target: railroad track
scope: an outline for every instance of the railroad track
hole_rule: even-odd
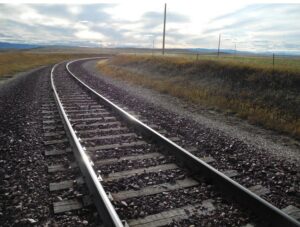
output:
[[[50,126],[60,121],[57,115],[49,115],[45,121],[46,127],[47,144],[62,144],[61,149],[50,150],[47,155],[62,155],[73,150],[76,160],[67,164],[51,165],[50,172],[79,167],[84,178],[63,180],[50,184],[50,191],[64,190],[74,187],[74,180],[79,185],[87,184],[91,198],[87,196],[82,196],[80,201],[72,199],[54,203],[55,214],[81,208],[94,203],[105,226],[160,226],[167,225],[172,222],[181,225],[189,224],[188,219],[205,226],[207,224],[239,226],[251,223],[275,226],[299,226],[298,222],[287,214],[258,197],[267,190],[258,184],[249,189],[243,187],[231,179],[236,173],[231,170],[220,173],[208,164],[213,160],[209,157],[198,158],[187,151],[195,148],[183,148],[175,143],[180,139],[155,125],[147,126],[147,121],[132,113],[127,112],[114,103],[102,96],[78,79],[74,73],[69,68],[71,62],[55,65],[51,70],[51,83],[54,94],[55,102],[46,106],[57,107],[63,126]],[[288,214],[295,212],[294,208],[285,210]],[[70,142],[72,149],[62,145]],[[47,108],[43,111],[47,115]]]

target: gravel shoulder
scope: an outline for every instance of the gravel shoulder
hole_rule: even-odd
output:
[[[12,83],[12,84],[16,83],[14,82],[19,80],[16,80],[20,77],[23,78],[21,77],[26,77],[26,76],[35,72],[46,67],[47,66],[39,66],[41,67],[34,68],[30,70],[24,72],[20,72],[13,75],[11,75],[0,77],[0,90],[6,86],[6,84]]]
[[[48,167],[52,161],[58,163],[57,159],[66,160],[60,156],[56,159],[44,156],[45,152],[49,148],[44,142],[43,118],[42,107],[44,103],[53,99],[50,86],[50,66],[36,68],[23,73],[17,74],[0,85],[0,194],[0,226],[87,226],[95,226],[93,222],[96,218],[93,208],[86,208],[79,211],[72,211],[65,214],[58,215],[54,215],[53,208],[53,203],[78,191],[79,189],[54,193],[49,193],[49,183],[59,181],[59,177],[64,177],[62,173],[54,174],[48,174]],[[75,173],[80,176],[80,172]]]
[[[46,162],[43,155],[43,150],[41,132],[41,119],[39,111],[41,103],[41,97],[43,85],[44,75],[49,75],[50,71],[50,67],[41,67],[15,76],[0,86],[0,151],[0,226],[24,226],[36,224],[46,223],[51,212],[49,208],[50,205],[47,199],[49,197],[48,186],[48,180],[46,168]]]
[[[159,93],[150,89],[144,88],[140,86],[136,86],[123,81],[117,80],[101,75],[96,68],[97,61],[89,61],[82,64],[83,68],[92,74],[100,78],[106,82],[124,90],[130,94],[138,97],[160,108],[170,111],[179,116],[190,119],[206,127],[219,132],[229,137],[242,141],[249,146],[261,150],[263,150],[273,156],[284,159],[290,162],[299,163],[300,161],[300,142],[294,139],[284,135],[252,125],[251,125],[244,121],[232,116],[228,116],[209,110],[189,104],[184,101],[169,95]]]

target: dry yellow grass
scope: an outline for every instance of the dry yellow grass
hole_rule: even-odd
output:
[[[217,63],[213,61],[205,61],[196,63],[184,58],[166,58],[146,56],[119,56],[104,64],[98,64],[99,70],[104,74],[118,79],[125,80],[131,83],[153,89],[160,92],[169,94],[197,104],[215,108],[222,111],[232,113],[241,118],[246,119],[251,123],[258,124],[267,128],[290,134],[300,139],[300,127],[299,108],[297,105],[300,99],[299,88],[296,87],[299,82],[299,75],[284,71],[284,69],[278,70],[274,73],[272,69],[248,65]],[[204,82],[209,81],[205,86],[200,84]],[[289,97],[295,97],[289,103]],[[244,75],[239,75],[240,72],[245,72]],[[208,74],[208,76],[202,76],[201,74]],[[224,82],[219,83],[220,79]]]
[[[31,53],[19,51],[17,52],[6,52],[0,53],[0,77],[9,76],[19,72],[25,71],[39,66],[53,64],[64,60],[77,58],[89,56],[93,56],[92,55],[86,54],[67,54],[59,53],[61,54],[55,53],[51,54],[39,53]]]
[[[218,57],[215,55],[202,55],[190,54],[169,54],[164,56],[159,55],[155,55],[152,57],[158,61],[160,60],[179,63],[181,64],[194,63],[198,61],[212,61],[217,62],[221,64],[240,66],[254,68],[262,70],[268,70],[273,71],[272,56],[243,56],[225,55]],[[300,73],[300,56],[289,57],[285,57],[275,56],[275,64],[274,69],[278,71],[287,72],[296,72]],[[141,54],[136,56],[134,55],[126,55],[126,61],[128,62],[134,59],[139,58],[139,60],[145,60],[153,56],[149,55]]]

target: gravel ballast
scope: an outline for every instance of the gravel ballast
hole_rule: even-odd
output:
[[[235,127],[207,117],[195,112],[193,113],[188,104],[166,95],[162,95],[148,89],[134,86],[122,81],[118,81],[102,75],[95,68],[95,61],[88,62],[76,62],[71,66],[71,70],[95,89],[108,98],[115,101],[122,106],[134,111],[148,120],[150,124],[156,124],[170,132],[178,134],[185,143],[198,148],[194,154],[200,157],[207,156],[211,156],[217,161],[210,164],[220,170],[237,170],[240,176],[236,180],[247,187],[257,185],[261,185],[269,189],[271,192],[266,199],[281,209],[289,205],[293,205],[299,207],[299,183],[300,174],[298,150],[291,146],[288,148],[283,146],[280,142],[277,144],[270,140],[266,140],[263,136],[257,140],[262,142],[257,142],[255,138],[261,137],[256,135],[256,131],[262,133],[261,129],[257,128],[251,133],[238,126]],[[251,135],[245,139],[244,135]]]
[[[48,148],[44,143],[43,130],[43,121],[42,106],[45,101],[45,97],[53,99],[50,87],[50,74],[51,66],[32,70],[27,73],[22,73],[4,82],[0,86],[0,180],[0,226],[85,226],[87,225],[94,226],[97,221],[97,214],[94,208],[83,209],[80,211],[73,211],[58,215],[54,215],[53,210],[53,202],[59,201],[60,198],[65,198],[77,192],[86,192],[86,188],[74,188],[74,190],[60,191],[53,193],[49,193],[49,183],[70,179],[75,179],[81,174],[77,171],[64,173],[48,174],[48,165],[57,164],[60,158],[50,157],[43,155]],[[69,157],[65,157],[64,161],[68,162]]]
[[[102,76],[96,70],[94,60],[83,64],[79,62],[71,66],[78,76],[86,81],[102,94],[117,102],[122,106],[139,114],[151,124],[155,124],[168,131],[168,135],[177,135],[180,139],[179,144],[199,148],[193,153],[199,157],[212,156],[215,160],[211,165],[220,170],[237,170],[240,175],[235,179],[247,187],[260,184],[270,189],[271,194],[264,197],[279,208],[283,208],[290,204],[299,207],[299,181],[300,175],[297,142],[285,149],[282,141],[275,143],[273,137],[269,140],[264,136],[256,135],[257,131],[263,134],[264,130],[249,126],[253,132],[232,124],[237,119],[223,123],[215,116],[210,119],[206,113],[200,114],[194,107],[167,95],[162,95],[148,89],[133,86],[127,83]],[[97,219],[94,211],[85,209],[81,212],[71,212],[55,217],[52,210],[52,202],[58,200],[62,194],[67,198],[75,196],[73,191],[49,194],[49,182],[56,180],[64,180],[66,174],[71,179],[79,176],[77,171],[49,176],[47,169],[48,164],[55,164],[55,158],[46,159],[44,152],[47,148],[43,142],[43,129],[41,107],[43,98],[50,92],[49,81],[50,67],[45,67],[16,78],[0,86],[0,189],[0,226],[27,225],[48,226],[75,226],[94,225]],[[157,207],[162,211],[170,207],[177,207],[192,203],[194,198],[183,200],[182,191],[168,193],[164,193],[139,199],[131,199],[115,203],[118,211],[124,216],[135,218],[158,212],[150,209]],[[205,226],[212,226],[225,223],[232,227],[247,223],[250,219],[236,210],[231,210],[232,206],[221,199],[217,193],[201,199],[216,198],[217,211],[208,219],[185,220],[171,223],[170,226],[186,226],[197,224]],[[160,164],[165,164],[174,160],[170,157],[147,160],[147,162],[124,162],[120,165],[106,165],[98,168],[104,173],[131,169],[130,165],[138,168]],[[110,182],[116,191],[123,190],[122,186],[130,182],[135,187],[134,181],[141,182],[139,187],[149,183],[149,175],[133,177],[126,182],[118,181]],[[115,158],[131,152],[138,154],[146,152],[136,147],[134,151],[125,149],[121,152],[113,150],[99,153],[95,152],[93,156],[98,158],[102,156]],[[174,203],[164,204],[160,202],[168,197]],[[200,189],[212,193],[204,182]],[[77,192],[88,193],[84,188],[75,188]],[[66,156],[61,162],[73,161],[71,157]],[[69,144],[62,144],[63,148],[68,148]],[[195,188],[195,197],[200,192]],[[169,176],[177,176],[170,172]],[[226,215],[223,210],[229,211]],[[293,140],[289,139],[288,145]]]
[[[38,223],[43,223],[48,219],[50,212],[50,206],[49,201],[45,198],[49,197],[47,181],[46,162],[43,155],[41,133],[40,129],[41,125],[39,109],[41,104],[41,100],[43,79],[42,75],[50,73],[50,67],[46,67],[14,78],[2,84],[0,88],[0,111],[1,115],[0,120],[0,151],[1,172],[0,176],[1,180],[0,187],[0,226],[22,225]]]
[[[278,134],[274,131],[266,130],[256,126],[248,124],[244,121],[232,116],[225,116],[214,111],[205,109],[201,107],[189,104],[175,97],[157,92],[153,90],[139,86],[136,86],[124,81],[114,79],[108,76],[103,76],[96,67],[98,61],[93,60],[87,61],[82,64],[82,69],[90,75],[97,77],[105,82],[123,90],[127,93],[155,106],[171,112],[181,117],[190,119],[212,130],[218,131],[226,136],[240,140],[248,146],[254,147],[257,151],[259,149],[266,153],[292,162],[299,163],[300,161],[300,142],[290,137]]]
[[[212,212],[221,218],[225,214],[229,214],[228,208],[235,207],[237,214],[235,218],[231,220],[232,226],[238,226],[246,223],[250,220],[255,222],[255,218],[251,216],[252,212],[249,210],[243,212],[244,209],[239,208],[234,202],[225,200],[220,203],[214,188],[209,182],[196,176],[189,177],[190,172],[182,172],[177,174],[164,172],[165,174],[159,173],[160,169],[163,171],[166,165],[172,164],[174,168],[175,157],[172,155],[167,155],[166,149],[155,143],[148,138],[149,141],[143,141],[139,135],[141,144],[150,143],[157,147],[159,153],[152,153],[157,149],[151,150],[147,149],[144,156],[134,155],[136,144],[129,149],[125,149],[128,156],[119,159],[114,155],[111,160],[104,154],[101,159],[96,155],[103,153],[107,149],[113,148],[118,150],[117,154],[124,149],[122,145],[129,141],[124,137],[118,137],[111,141],[105,140],[101,148],[95,148],[95,145],[85,146],[94,165],[96,172],[101,174],[106,192],[111,192],[112,201],[119,216],[131,222],[131,219],[159,213],[166,212],[173,215],[175,211],[172,209],[177,208],[181,209],[180,214],[186,208],[180,208],[191,204],[195,205],[194,209],[206,209],[202,204],[202,200],[210,198],[213,205],[219,213]],[[85,93],[81,91],[82,88],[71,78],[65,79],[70,76],[66,72],[57,77],[57,83],[58,93],[66,99],[70,95],[82,96]],[[192,194],[192,187],[200,185],[201,190],[196,189]],[[100,118],[94,121],[96,125],[104,120]],[[202,219],[211,219],[204,212]],[[82,118],[82,124],[88,123],[88,119]],[[111,115],[118,117],[111,110]],[[63,70],[59,67],[58,73]],[[117,177],[118,180],[109,180]],[[100,100],[99,104],[105,106]],[[62,105],[68,105],[68,101]],[[177,141],[178,138],[172,138]],[[157,202],[163,202],[158,205]],[[221,224],[224,221],[220,219]],[[105,111],[109,111],[109,107]],[[153,171],[153,175],[149,173]],[[158,216],[154,219],[159,219]],[[170,218],[169,222],[173,221]]]

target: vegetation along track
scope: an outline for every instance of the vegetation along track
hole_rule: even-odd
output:
[[[259,197],[256,193],[261,194],[265,193],[265,188],[258,186],[246,189],[227,176],[234,176],[234,171],[219,172],[208,164],[210,160],[204,156],[201,160],[190,153],[192,147],[184,149],[175,143],[180,139],[154,125],[147,126],[147,121],[142,119],[138,120],[139,116],[132,115],[102,96],[79,80],[69,69],[69,64],[62,63],[53,67],[51,74],[51,81],[56,103],[67,134],[77,161],[90,192],[92,199],[105,226],[124,226],[124,219],[129,226],[143,226],[186,225],[195,224],[199,226],[213,225],[218,226],[242,226],[250,223],[277,226],[300,226],[296,220]],[[58,136],[62,131],[53,133],[53,141],[65,140]],[[65,182],[55,184],[62,188],[71,187]],[[289,213],[295,212],[294,207],[284,210]],[[68,204],[69,209],[74,209],[78,207]]]

